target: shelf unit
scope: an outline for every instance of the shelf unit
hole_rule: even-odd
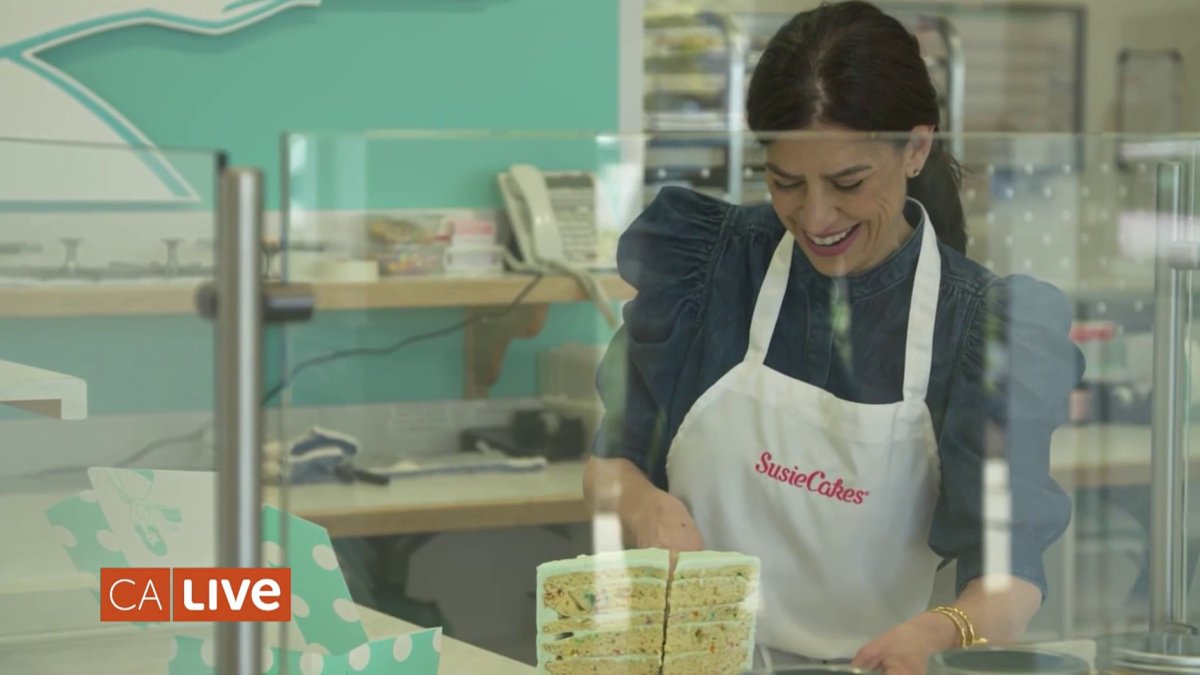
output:
[[[763,152],[746,133],[744,114],[749,80],[770,37],[791,15],[771,12],[711,12],[686,10],[648,13],[645,20],[645,61],[644,124],[649,134],[645,175],[645,202],[651,201],[661,186],[682,185],[737,204],[767,200]],[[927,64],[938,87],[945,131],[962,132],[964,115],[965,72],[962,44],[953,24],[942,16],[920,14],[906,17],[906,21],[921,39]],[[952,150],[961,157],[961,143],[955,138]]]
[[[534,278],[519,273],[485,277],[414,277],[365,283],[317,283],[312,285],[317,312],[336,311],[459,307],[465,310],[464,341],[464,395],[468,398],[483,398],[498,379],[507,348],[512,339],[536,337],[544,326],[551,304],[589,301],[589,297],[572,277],[546,275],[514,308],[506,310]],[[194,315],[196,285],[81,287],[54,286],[0,288],[0,319],[151,315]],[[634,289],[615,274],[600,274],[597,279],[613,302],[633,298]],[[35,411],[62,417],[86,412],[86,398],[80,404],[63,397],[59,416],[39,398]],[[86,397],[84,381],[43,371],[48,374],[78,383]],[[0,367],[0,396],[4,393],[4,370]]]
[[[48,417],[65,420],[81,420],[87,418],[87,386],[84,380],[69,375],[12,362],[0,360],[0,404],[11,406]]]
[[[651,136],[647,148],[645,201],[650,202],[661,186],[682,184],[736,203],[743,200],[744,139],[742,134],[750,44],[749,39],[733,15],[724,13],[683,11],[646,14],[644,26],[646,34],[644,124]]]

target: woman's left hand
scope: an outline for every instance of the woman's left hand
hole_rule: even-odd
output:
[[[950,620],[934,613],[924,613],[896,626],[881,636],[876,638],[859,650],[852,662],[855,667],[881,670],[888,675],[926,675],[928,660],[933,654],[958,647],[960,638],[956,628]]]

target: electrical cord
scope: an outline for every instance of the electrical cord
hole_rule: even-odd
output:
[[[551,259],[527,262],[515,256],[510,252],[505,252],[505,263],[512,269],[525,272],[541,274],[552,273],[560,273],[573,278],[590,298],[610,328],[615,330],[619,325],[619,320],[603,287],[590,271],[564,261]]]
[[[414,343],[452,333],[465,328],[477,322],[499,318],[515,310],[544,277],[543,273],[537,272],[531,282],[526,285],[510,304],[495,312],[476,314],[470,318],[442,328],[408,337],[385,348],[354,348],[332,352],[308,359],[298,364],[289,375],[264,395],[263,404],[267,404],[304,370],[331,361],[354,356],[386,356]]]
[[[386,347],[378,348],[353,348],[326,353],[302,361],[295,366],[287,376],[264,394],[261,404],[265,405],[281,392],[305,370],[331,361],[357,356],[386,356],[415,343],[453,333],[479,322],[484,322],[502,317],[515,310],[543,279],[545,275],[543,271],[536,271],[532,279],[509,304],[496,311],[480,313],[445,327],[407,337]],[[115,463],[115,467],[129,467],[158,449],[202,439],[212,425],[211,420],[194,431],[153,441],[129,456]],[[90,466],[79,465],[53,468],[27,474],[12,476],[5,478],[39,478],[57,474],[87,471]]]

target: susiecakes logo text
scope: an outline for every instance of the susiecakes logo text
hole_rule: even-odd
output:
[[[825,472],[818,470],[805,473],[795,466],[788,468],[774,462],[771,453],[764,451],[755,467],[755,471],[779,482],[832,499],[852,504],[861,505],[869,494],[869,491],[847,488],[840,478],[830,482]]]

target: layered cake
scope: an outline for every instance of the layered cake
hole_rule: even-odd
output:
[[[741,675],[752,668],[760,566],[758,558],[732,553],[702,551],[680,553],[669,587],[664,656],[662,675]]]
[[[638,549],[543,563],[537,570],[538,598],[538,673],[555,675],[739,675],[750,668],[753,651],[759,559],[734,553],[704,552],[681,553],[673,579],[669,579],[669,553],[660,549]]]
[[[544,563],[537,568],[538,608],[538,633],[537,644],[539,673],[556,675],[658,675],[663,654],[663,639],[669,568],[669,552],[661,549],[641,549],[600,554]]]

